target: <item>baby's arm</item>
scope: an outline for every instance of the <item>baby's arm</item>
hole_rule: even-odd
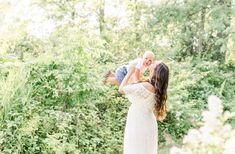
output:
[[[135,68],[135,78],[137,82],[142,80],[142,74],[140,70],[141,69]]]
[[[141,66],[142,68],[142,63],[140,62],[140,58],[139,60],[138,58],[134,60],[129,63],[130,65],[130,66],[134,67],[134,71],[132,77],[132,83],[134,83],[140,81],[141,81],[142,77]]]

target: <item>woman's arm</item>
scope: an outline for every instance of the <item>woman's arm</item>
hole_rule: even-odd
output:
[[[127,85],[129,80],[130,79],[132,74],[135,72],[135,68],[134,65],[130,67],[128,72],[124,79],[123,80],[120,86],[119,85],[119,90],[118,91],[123,94],[124,94],[123,87]]]

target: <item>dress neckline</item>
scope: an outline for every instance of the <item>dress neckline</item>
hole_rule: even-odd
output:
[[[140,82],[141,85],[145,90],[146,91],[149,93],[152,93],[150,94],[154,95],[156,94],[150,91],[141,83]]]

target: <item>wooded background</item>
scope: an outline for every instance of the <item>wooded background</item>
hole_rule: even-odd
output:
[[[167,102],[168,108],[167,119],[163,122],[158,122],[159,141],[159,153],[169,153],[170,146],[177,145],[182,145],[183,138],[190,129],[198,127],[202,121],[202,113],[207,107],[207,97],[213,94],[219,97],[223,102],[225,111],[235,112],[235,1],[229,0],[164,0],[158,1],[148,0],[32,0],[0,0],[0,121],[0,153],[46,153],[117,154],[122,153],[124,129],[128,108],[130,104],[126,98],[117,92],[117,87],[105,85],[101,82],[103,74],[109,70],[115,70],[118,66],[126,63],[131,60],[141,56],[147,49],[154,52],[157,60],[162,60],[170,67],[170,76]],[[227,121],[230,125],[235,126],[234,118]]]

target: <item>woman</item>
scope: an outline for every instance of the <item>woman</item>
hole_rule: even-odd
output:
[[[124,154],[157,154],[157,132],[158,134],[156,118],[161,121],[165,118],[166,112],[167,86],[168,88],[169,71],[168,67],[162,62],[161,62],[152,67],[148,81],[129,85],[127,85],[128,81],[130,77],[134,71],[134,69],[130,70],[122,82],[119,88],[119,93],[124,93],[132,104],[129,109],[126,123],[124,139]]]

